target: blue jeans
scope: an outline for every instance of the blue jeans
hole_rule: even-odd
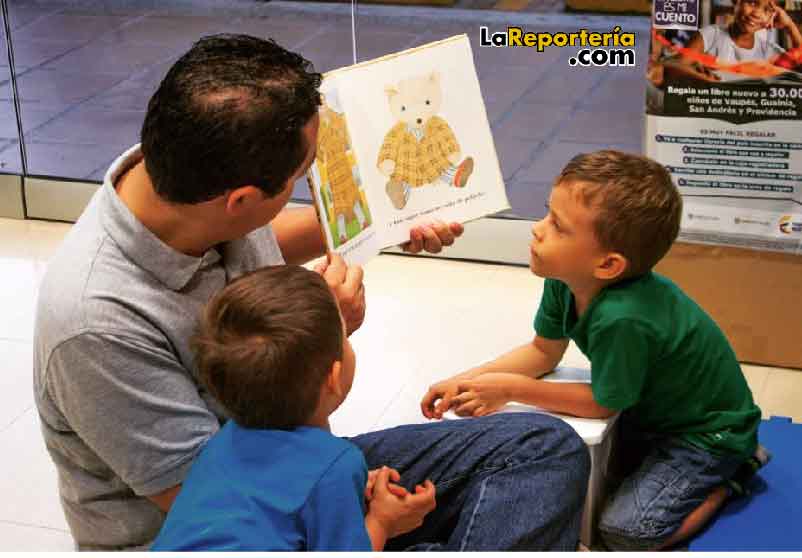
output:
[[[685,518],[705,500],[714,488],[722,484],[731,477],[744,459],[731,456],[716,456],[675,436],[657,436],[640,433],[627,423],[626,416],[621,417],[620,459],[626,460],[623,480],[604,508],[599,524],[600,535],[608,549],[622,551],[644,551],[657,549],[680,527]]]
[[[590,466],[588,451],[584,443],[566,423],[553,417],[531,413],[504,413],[478,418],[402,426],[349,439],[361,448],[371,469],[387,464],[401,473],[401,484],[409,489],[429,478],[436,486],[437,505],[418,529],[389,541],[385,550],[489,551],[494,550],[576,550]]]

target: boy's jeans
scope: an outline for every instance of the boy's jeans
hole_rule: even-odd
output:
[[[583,441],[566,423],[553,417],[531,413],[502,413],[484,417],[404,426],[357,436],[349,439],[362,449],[370,470],[387,464],[401,473],[401,484],[410,490],[428,478],[436,484],[437,508],[428,515],[420,528],[389,541],[386,550],[436,550],[459,551],[522,550],[576,550],[590,466],[589,454]]]
[[[725,483],[744,460],[733,456],[717,456],[689,444],[674,436],[657,436],[639,432],[623,414],[619,421],[621,448],[628,454],[620,453],[623,481],[606,505],[600,520],[599,529],[607,549],[620,551],[635,550],[640,551],[655,550],[680,527],[684,519],[704,501],[714,488]]]

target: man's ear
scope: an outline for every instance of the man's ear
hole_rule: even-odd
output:
[[[239,187],[227,192],[225,203],[227,213],[234,216],[238,216],[245,213],[253,207],[263,202],[265,197],[264,191],[256,187],[248,185]]]
[[[326,380],[326,387],[340,399],[345,399],[345,393],[343,393],[343,386],[341,381],[342,369],[342,362],[338,360],[333,362],[331,369]]]
[[[596,267],[594,271],[594,276],[598,279],[606,281],[616,279],[623,275],[630,265],[627,258],[621,254],[616,252],[610,252],[605,255],[601,261]]]

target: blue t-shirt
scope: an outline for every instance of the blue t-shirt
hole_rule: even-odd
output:
[[[151,549],[161,551],[227,550],[232,551],[371,551],[372,547],[365,525],[364,489],[367,479],[367,466],[361,451],[351,443],[319,428],[301,426],[291,431],[246,429],[231,420],[212,437],[193,465]]]

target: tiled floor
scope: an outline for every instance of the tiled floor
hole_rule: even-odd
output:
[[[532,319],[543,284],[525,268],[476,264],[436,259],[383,255],[366,265],[367,316],[364,325],[352,338],[359,364],[351,397],[334,416],[331,424],[337,434],[348,435],[409,422],[423,422],[418,407],[419,398],[431,382],[464,369],[528,339]],[[0,550],[71,550],[71,540],[58,502],[56,474],[40,436],[31,385],[33,313],[38,287],[49,257],[71,226],[65,224],[0,219],[0,354],[4,367],[0,388],[0,446],[5,457],[0,462],[0,494],[4,495],[0,512]],[[802,371],[744,366],[749,383],[766,416],[783,415],[802,422]],[[572,345],[564,362],[575,367],[587,364],[582,354]]]
[[[16,0],[9,5],[29,174],[98,181],[112,159],[137,140],[147,101],[174,60],[202,35],[219,32],[240,32],[271,38],[307,57],[322,72],[352,63],[350,7],[346,3],[240,0],[217,2],[210,0],[139,2],[131,0]],[[504,0],[461,0],[453,8],[377,5],[359,5],[357,23],[358,56],[361,61],[466,32],[473,45],[475,61],[512,207],[511,214],[535,218],[543,216],[543,205],[556,168],[577,152],[614,146],[630,151],[641,151],[643,121],[645,40],[648,17],[607,17],[560,13],[562,0],[532,0],[516,14],[487,9]],[[636,68],[571,68],[567,62],[575,49],[479,48],[479,28],[502,29],[512,23],[537,32],[576,31],[580,28],[609,31],[617,24],[638,34]],[[22,168],[7,62],[0,55],[0,169],[16,172]],[[308,189],[302,184],[295,196],[308,199]]]

